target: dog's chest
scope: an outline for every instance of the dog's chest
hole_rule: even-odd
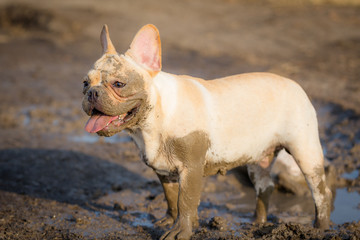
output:
[[[137,146],[140,152],[140,156],[143,162],[148,166],[154,169],[157,174],[169,176],[174,175],[178,172],[178,169],[182,167],[182,163],[175,158],[170,151],[168,151],[165,145],[163,140],[162,142],[159,137],[152,136],[148,136],[144,137],[143,133],[139,130],[130,134]]]

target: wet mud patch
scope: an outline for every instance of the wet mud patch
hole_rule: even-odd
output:
[[[354,37],[354,38],[343,40],[345,39],[337,40],[333,41],[325,45],[320,48],[309,57],[308,61],[303,63],[306,64],[306,68],[310,70],[314,70],[320,72],[327,72],[337,77],[338,80],[347,83],[347,89],[355,92],[360,88],[357,81],[360,74],[360,70],[356,66],[360,65],[360,60],[357,53],[360,51],[360,38]],[[346,75],[343,74],[346,72]],[[335,68],[332,66],[336,66]]]
[[[34,149],[7,149],[5,150],[0,150],[0,177],[1,175],[0,189],[4,191],[8,191],[37,198],[45,198],[63,202],[80,204],[85,202],[89,199],[95,199],[107,194],[111,190],[111,186],[115,184],[120,185],[125,189],[133,185],[134,180],[142,177],[118,165],[95,157],[72,151],[58,150]],[[113,176],[121,174],[118,178]]]
[[[342,174],[346,172],[351,172],[360,168],[360,163],[358,160],[360,156],[359,146],[360,138],[360,115],[353,110],[344,108],[340,105],[331,103],[323,103],[322,107],[317,107],[320,129],[320,135],[322,142],[325,157],[337,168],[338,174]]]
[[[138,236],[133,239],[150,239],[145,230],[143,235],[139,233],[139,227],[148,227],[154,217],[149,218],[147,225],[143,217],[149,215],[144,207],[140,208],[144,203],[142,202],[153,195],[147,188],[160,192],[160,183],[154,184],[152,180],[145,178],[118,164],[110,162],[100,158],[73,151],[38,149],[7,149],[0,151],[0,209],[1,229],[0,236],[6,239],[14,237],[14,229],[20,228],[25,229],[19,236],[23,236],[24,239],[41,236],[50,239],[57,236],[61,238],[72,239],[106,238],[112,236],[119,236],[132,238],[131,235]],[[124,201],[125,207],[118,209],[115,203],[107,205],[112,195],[119,201]],[[20,212],[16,211],[24,204],[26,209]],[[134,190],[142,194],[134,195]],[[124,214],[121,210],[129,211]],[[125,202],[126,196],[129,200]]]

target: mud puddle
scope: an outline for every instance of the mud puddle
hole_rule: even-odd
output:
[[[359,170],[355,170],[349,173],[345,173],[341,175],[341,177],[346,179],[353,180],[354,180],[359,177]]]
[[[342,224],[346,222],[359,221],[360,221],[360,194],[357,192],[350,192],[345,188],[340,188],[336,190],[336,195],[334,203],[334,209],[332,213],[331,214],[331,221],[335,223],[336,224]]]

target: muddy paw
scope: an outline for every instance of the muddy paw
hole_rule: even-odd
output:
[[[320,219],[316,218],[314,223],[314,227],[319,229],[324,230],[329,229],[330,225],[330,223],[329,218]]]
[[[254,217],[255,217],[254,223],[258,224],[262,224],[267,222],[267,218],[266,214],[256,214],[256,212]]]
[[[170,215],[166,214],[163,218],[160,219],[155,222],[155,226],[162,227],[164,227],[174,224],[174,220]]]
[[[190,221],[179,221],[175,223],[171,230],[170,230],[163,235],[160,239],[161,240],[176,240],[174,239],[181,240],[189,240],[192,234],[192,230],[191,223]]]

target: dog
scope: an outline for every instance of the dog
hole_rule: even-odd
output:
[[[320,143],[316,113],[308,97],[302,88],[292,80],[270,73],[248,73],[211,80],[205,80],[189,76],[178,76],[161,71],[161,43],[158,29],[154,25],[148,24],[139,30],[125,54],[118,54],[110,38],[108,28],[105,24],[100,37],[103,53],[85,77],[84,82],[82,108],[90,117],[85,127],[86,131],[103,136],[111,136],[123,130],[131,136],[139,149],[142,160],[156,172],[162,185],[168,206],[166,215],[155,223],[161,226],[173,225],[160,239],[189,239],[192,234],[192,228],[198,226],[197,207],[199,206],[203,177],[219,173],[225,174],[228,169],[247,164],[249,176],[256,190],[256,222],[261,223],[266,222],[269,198],[274,186],[269,173],[272,160],[280,149],[285,149],[293,156],[304,175],[312,192],[316,210],[314,226],[321,229],[329,228],[331,193],[325,182],[323,150]]]

